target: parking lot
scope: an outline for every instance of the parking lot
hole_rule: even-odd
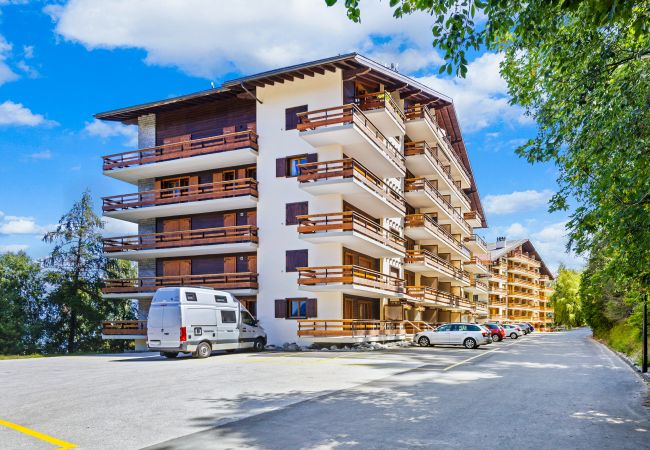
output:
[[[51,449],[71,444],[81,448],[243,448],[397,448],[434,447],[459,448],[488,439],[492,446],[528,448],[646,448],[650,433],[646,385],[611,352],[589,339],[587,329],[570,332],[532,335],[471,350],[451,347],[420,348],[416,347],[369,352],[332,352],[216,354],[205,360],[188,359],[166,360],[154,354],[79,356],[25,360],[0,361],[2,420],[28,428],[33,434],[0,425],[0,448]]]

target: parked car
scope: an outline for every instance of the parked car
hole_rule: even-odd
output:
[[[530,331],[531,334],[535,329],[533,325],[529,323],[525,322],[524,325],[528,326],[528,327]]]
[[[498,341],[498,342],[502,341],[505,336],[505,330],[501,325],[494,323],[484,323],[483,326],[485,326],[490,332],[493,341]]]
[[[503,325],[505,332],[505,334],[511,338],[512,339],[516,339],[519,337],[524,335],[524,333],[519,326],[512,324],[505,324]]]
[[[519,326],[521,328],[525,335],[532,333],[531,326],[526,323],[514,323],[513,325]]]
[[[180,353],[191,353],[194,357],[203,358],[210,356],[213,350],[233,350],[249,348],[259,351],[264,349],[267,337],[265,331],[240,302],[229,293],[208,288],[168,287],[156,290],[148,313],[147,342],[149,351],[156,351],[168,358],[175,358]]]
[[[491,341],[490,332],[486,329],[477,324],[459,323],[450,323],[439,326],[436,330],[428,330],[417,333],[414,337],[414,341],[419,345],[425,347],[432,345],[462,345],[469,349],[477,348],[481,345],[489,344]]]

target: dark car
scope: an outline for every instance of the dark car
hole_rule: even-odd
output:
[[[485,326],[490,331],[493,341],[498,341],[498,342],[502,341],[505,336],[505,329],[501,326],[499,324],[493,323],[484,323],[483,326]]]

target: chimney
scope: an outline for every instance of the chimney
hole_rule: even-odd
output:
[[[506,237],[504,236],[500,237],[497,237],[495,249],[498,250],[504,248],[506,245]]]

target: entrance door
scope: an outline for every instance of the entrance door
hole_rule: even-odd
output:
[[[225,257],[224,258],[224,273],[236,273],[236,271],[237,261],[235,256],[227,256]]]
[[[223,216],[224,223],[224,227],[232,227],[236,225],[236,214],[234,213],[225,213]]]
[[[182,277],[191,275],[191,259],[183,259],[181,260],[169,260],[163,261],[163,277],[171,277],[163,281],[163,284],[172,285],[183,284],[190,283],[188,278],[185,279]]]
[[[248,258],[248,272],[256,273],[257,272],[256,255],[250,255]]]
[[[191,218],[182,218],[180,219],[167,219],[163,221],[163,232],[172,234],[162,236],[162,240],[166,242],[169,241],[178,241],[183,239],[183,234],[178,232],[186,231],[191,229]]]

